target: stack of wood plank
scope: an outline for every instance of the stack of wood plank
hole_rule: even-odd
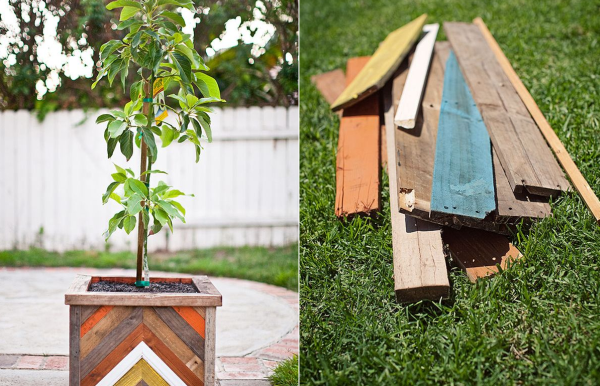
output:
[[[442,25],[449,41],[436,42],[439,24],[425,24],[427,15],[423,15],[390,34],[371,57],[352,58],[348,61],[346,74],[338,70],[312,77],[334,111],[341,110],[337,160],[335,213],[339,217],[370,214],[380,209],[380,164],[387,164],[390,189],[395,288],[397,301],[408,302],[449,296],[449,285],[446,261],[447,254],[465,270],[472,281],[494,273],[522,255],[506,238],[520,222],[532,222],[551,215],[549,199],[571,189],[558,160],[596,218],[600,223],[600,203],[549,125],[481,19],[468,23],[447,22]]]

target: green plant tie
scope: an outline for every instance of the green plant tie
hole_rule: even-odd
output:
[[[151,284],[149,283],[151,282],[144,280],[140,281],[136,281],[135,284],[136,287],[147,287]]]
[[[153,98],[143,98],[143,102],[151,103],[153,100]]]

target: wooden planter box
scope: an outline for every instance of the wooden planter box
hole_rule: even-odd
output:
[[[134,283],[135,279],[119,277],[95,277],[79,275],[72,284],[65,296],[65,303],[70,306],[70,386],[117,385],[200,385],[213,386],[215,381],[215,327],[216,307],[222,305],[222,296],[206,276],[187,278],[152,278],[152,282],[163,281],[193,283],[200,293],[131,293],[87,292],[91,283],[106,280]]]

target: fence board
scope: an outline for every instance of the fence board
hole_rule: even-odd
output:
[[[159,179],[188,193],[194,193],[195,197],[181,200],[187,211],[187,224],[175,224],[175,234],[162,233],[149,239],[150,250],[178,250],[225,245],[281,245],[297,241],[298,183],[298,108],[254,107],[217,109],[213,121],[213,143],[205,144],[199,164],[194,163],[194,147],[176,143],[166,151],[159,147],[159,158],[153,168],[169,171],[170,175],[152,175],[153,184]],[[135,156],[127,163],[117,149],[111,161],[106,158],[106,146],[103,139],[104,126],[94,124],[95,119],[102,111],[87,113],[79,110],[50,113],[41,124],[27,111],[0,111],[0,199],[7,205],[0,213],[0,250],[36,246],[59,251],[74,249],[105,249],[102,234],[118,205],[112,202],[103,206],[100,197],[111,180],[110,174],[114,172],[114,164],[131,167],[137,174],[140,164]],[[116,231],[108,242],[111,250],[134,250],[135,236]]]

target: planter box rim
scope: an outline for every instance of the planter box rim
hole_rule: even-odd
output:
[[[65,305],[102,305],[125,306],[200,306],[209,307],[222,305],[222,295],[214,286],[207,276],[177,277],[162,278],[164,277],[151,278],[151,282],[162,281],[175,281],[193,283],[199,292],[197,293],[135,293],[113,292],[89,292],[88,289],[92,282],[108,280],[124,281],[134,283],[135,279],[131,277],[114,277],[83,275],[78,275],[65,294]]]

